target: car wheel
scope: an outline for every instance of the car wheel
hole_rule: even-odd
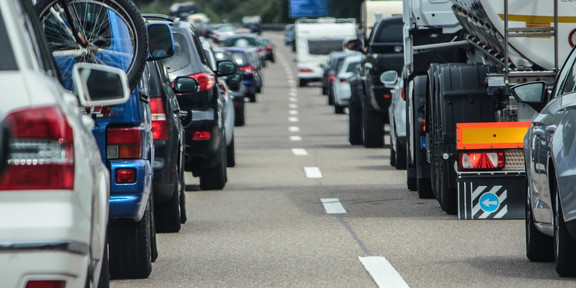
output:
[[[109,264],[108,247],[107,240],[104,246],[102,258],[101,262],[101,268],[97,287],[100,288],[110,288],[109,281],[110,283]]]
[[[528,192],[525,210],[526,253],[527,257],[530,261],[541,262],[548,262],[554,260],[554,244],[553,242],[554,238],[542,233],[538,231],[534,224],[534,220],[532,214],[530,200],[530,193]],[[530,189],[528,185],[526,189]]]
[[[402,170],[407,169],[407,152],[405,148],[400,142],[399,138],[397,136],[395,140],[396,144],[395,145],[397,149],[396,150],[395,168],[399,170]]]
[[[299,87],[303,87],[307,86],[307,81],[304,79],[299,79]]]
[[[215,167],[202,169],[200,172],[200,188],[204,190],[220,190],[224,188],[227,178],[227,169],[226,150],[225,139],[221,139],[221,143],[215,157],[219,157],[218,163]]]
[[[334,110],[335,114],[344,114],[344,111],[345,107],[338,104],[339,103],[334,103]]]
[[[235,112],[235,126],[244,126],[245,124],[245,103],[242,101],[239,105],[238,109]]]
[[[151,210],[150,213],[150,223],[151,253],[151,262],[155,262],[158,257],[158,253],[156,237],[156,233],[155,214],[155,210],[153,198],[153,193],[150,193],[149,202],[149,206]]]
[[[431,179],[421,178],[417,178],[417,191],[420,199],[430,199],[434,198],[434,195],[432,189]]]
[[[152,269],[151,240],[151,218],[150,207],[147,207],[142,218],[139,222],[126,221],[122,222],[113,222],[109,223],[109,253],[110,275],[112,279],[130,279],[147,278],[150,274]]]
[[[168,202],[155,206],[155,217],[156,231],[160,233],[174,233],[180,231],[181,227],[180,197],[180,185],[174,185],[174,190],[172,196]]]
[[[226,148],[226,151],[227,167],[234,167],[236,163],[235,160],[235,142],[234,140],[235,138],[233,134],[231,142]]]
[[[395,167],[396,165],[396,152],[393,145],[390,145],[390,163],[389,161],[390,166]],[[392,143],[392,138],[390,135],[390,143]]]
[[[563,277],[572,277],[576,276],[576,242],[569,233],[565,222],[561,203],[559,199],[558,187],[556,187],[554,211],[554,255],[556,272]]]
[[[248,95],[247,95],[250,100],[250,102],[255,103],[256,101],[256,94],[250,94]]]
[[[362,125],[361,110],[360,105],[351,99],[349,110],[349,141],[351,145],[362,145]]]
[[[380,148],[384,146],[384,124],[382,115],[376,111],[370,111],[365,107],[363,107],[363,143],[366,148]]]

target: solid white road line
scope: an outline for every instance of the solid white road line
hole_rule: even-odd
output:
[[[304,167],[304,170],[307,178],[322,178],[322,174],[319,168],[317,167]]]
[[[409,288],[408,284],[404,280],[400,275],[386,259],[385,257],[380,257],[373,256],[369,257],[359,257],[359,259],[378,286],[380,288]]]
[[[325,209],[327,214],[345,214],[347,213],[338,198],[322,198],[320,199]]]
[[[297,156],[304,156],[308,155],[307,151],[305,149],[299,148],[295,148],[293,149],[292,150],[293,154]]]
[[[291,136],[289,137],[291,141],[302,141],[302,137],[300,136]]]
[[[298,117],[290,117],[287,119],[291,122],[298,122]]]

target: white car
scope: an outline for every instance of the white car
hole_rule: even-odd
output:
[[[351,90],[350,85],[348,82],[348,78],[354,75],[354,72],[357,68],[361,61],[362,55],[358,54],[356,55],[351,55],[345,57],[344,61],[340,62],[338,67],[336,69],[336,73],[334,81],[332,84],[332,94],[334,98],[334,110],[336,114],[343,114],[345,107],[349,106],[349,103],[351,95]]]
[[[0,92],[0,120],[11,132],[7,167],[0,173],[0,286],[9,288],[40,287],[95,287],[99,284],[107,284],[107,274],[106,231],[108,218],[109,174],[101,160],[99,151],[91,131],[94,121],[87,115],[85,106],[110,105],[127,101],[129,94],[125,72],[118,69],[92,64],[76,64],[74,71],[74,80],[76,84],[76,95],[64,89],[58,77],[58,72],[30,0],[1,0],[0,5]],[[90,95],[95,99],[100,96],[105,96],[103,100],[93,101]],[[118,97],[113,102],[109,97]]]

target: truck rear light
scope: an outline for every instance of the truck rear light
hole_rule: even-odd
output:
[[[490,170],[501,169],[505,167],[505,159],[504,152],[460,152],[459,157],[459,165],[460,169],[465,170]]]
[[[192,139],[195,140],[206,140],[211,138],[211,132],[209,131],[194,131]]]
[[[45,106],[30,109],[14,111],[7,116],[4,122],[12,132],[12,139],[10,143],[10,152],[8,156],[8,167],[0,178],[0,190],[36,190],[59,189],[72,190],[74,187],[75,169],[73,131],[64,114],[59,108],[52,106]]]
[[[115,170],[115,180],[116,184],[126,184],[135,183],[137,178],[136,169],[134,168],[120,168]]]
[[[347,78],[339,78],[339,82],[342,83],[344,83],[348,81]]]
[[[216,82],[216,78],[214,74],[207,72],[203,73],[201,73],[188,75],[188,77],[192,78],[197,80],[199,84],[198,92],[210,90],[211,89],[215,86]]]
[[[152,121],[152,131],[154,140],[168,140],[168,130],[165,107],[164,104],[164,100],[161,98],[150,98],[150,102]]]
[[[140,127],[113,127],[107,129],[107,139],[106,137],[107,145],[107,159],[138,159],[142,158],[143,129]]]
[[[420,119],[419,126],[421,132],[424,133],[426,132],[426,119]]]
[[[66,282],[61,280],[35,280],[31,281],[27,281],[25,288],[65,288],[66,286]]]

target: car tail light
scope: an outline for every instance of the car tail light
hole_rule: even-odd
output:
[[[344,83],[348,81],[347,78],[339,78],[339,82],[342,83]]]
[[[259,53],[265,52],[265,49],[264,48],[260,48],[256,51]]]
[[[168,128],[167,123],[166,112],[163,98],[150,98],[150,102],[152,121],[152,131],[154,140],[168,140]]]
[[[113,127],[107,129],[107,140],[106,138],[107,146],[107,159],[137,159],[142,158],[143,129],[140,127]]]
[[[404,89],[400,89],[401,93],[401,96],[403,100],[406,100],[405,96],[405,92]]]
[[[61,280],[35,280],[31,281],[27,281],[25,288],[65,288],[66,286],[66,282]]]
[[[249,74],[249,75],[254,73],[254,68],[251,66],[247,66],[243,67],[240,67],[238,70],[242,72],[242,73]]]
[[[61,189],[72,190],[74,186],[75,169],[73,131],[62,111],[58,108],[53,106],[46,106],[29,109],[14,111],[7,116],[4,122],[12,132],[12,139],[10,143],[10,153],[8,157],[8,166],[0,179],[0,190],[16,190],[33,189],[37,190],[52,189]]]
[[[203,73],[188,75],[188,77],[198,80],[199,86],[198,92],[205,91],[212,89],[214,87],[216,83],[216,79],[215,75],[211,73],[207,72]]]
[[[426,132],[426,119],[421,119],[419,123],[419,127],[421,132],[424,133]]]
[[[268,45],[267,44],[266,49],[271,51],[272,49],[273,51],[273,46],[272,45]]]
[[[465,170],[489,170],[500,169],[504,168],[505,164],[505,158],[503,152],[491,152],[460,152],[459,157],[459,165],[460,169]]]
[[[205,140],[210,139],[211,135],[211,132],[209,131],[197,131],[193,133],[193,135],[192,139],[195,140]]]
[[[300,68],[299,71],[301,73],[312,73],[313,71],[312,69],[308,68]]]
[[[115,170],[115,182],[118,184],[126,184],[135,183],[137,178],[137,173],[135,168],[120,168]]]
[[[390,99],[391,97],[391,95],[389,94],[384,94],[383,97],[385,99]]]
[[[330,75],[329,77],[329,81],[332,82],[334,82],[336,78],[334,77],[336,76]]]

